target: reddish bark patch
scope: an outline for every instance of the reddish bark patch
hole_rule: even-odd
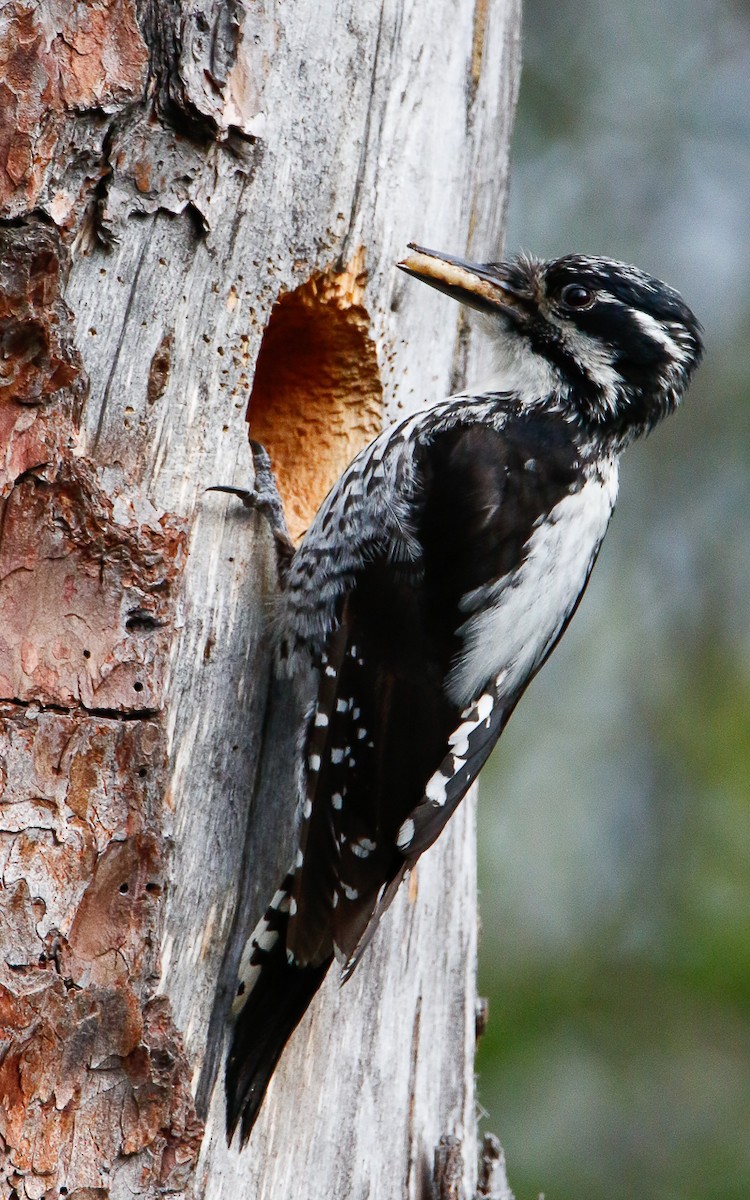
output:
[[[0,704],[0,743],[4,749],[5,781],[0,808],[0,882],[8,890],[23,882],[39,909],[29,913],[30,926],[19,942],[0,941],[0,961],[14,966],[36,962],[40,953],[59,962],[62,952],[69,956],[63,971],[77,983],[85,982],[85,970],[91,974],[102,951],[101,927],[110,926],[114,946],[132,977],[145,984],[154,971],[154,911],[160,907],[164,849],[157,830],[162,816],[162,787],[165,764],[163,733],[157,721],[123,721]],[[149,953],[127,941],[134,923],[140,929]],[[99,982],[111,983],[115,975],[102,974],[101,964],[97,969]],[[127,892],[117,890],[127,880]]]
[[[20,1195],[31,1198],[50,1194],[51,1188],[104,1187],[121,1155],[135,1156],[133,1165],[153,1196],[157,1189],[178,1190],[186,1183],[198,1149],[201,1131],[186,1082],[187,1064],[165,1000],[158,998],[141,1007],[131,989],[69,989],[59,977],[38,969],[31,974],[35,988],[23,996],[14,996],[0,983],[0,1031],[6,1050],[0,1066],[0,1133],[6,1148],[3,1183],[11,1183],[13,1175],[21,1177]]]
[[[0,460],[6,496],[0,509],[0,1194],[31,1200],[51,1195],[107,1196],[110,1188],[152,1196],[183,1189],[195,1161],[201,1133],[190,1096],[190,1072],[165,999],[154,998],[167,844],[164,834],[166,765],[163,727],[145,714],[160,708],[186,540],[181,521],[121,495],[114,500],[102,489],[95,467],[76,452],[76,415],[86,385],[72,341],[70,315],[60,299],[61,251],[56,231],[34,224],[0,231]],[[87,708],[141,719],[127,720],[88,716]]]
[[[56,460],[70,439],[80,393],[81,359],[73,343],[71,315],[60,297],[61,269],[59,242],[53,230],[33,222],[25,229],[0,229],[0,494],[7,494],[13,480],[31,468]]]
[[[0,705],[0,742],[5,750],[5,786],[0,814],[0,1106],[0,1136],[5,1148],[0,1180],[30,1199],[57,1189],[106,1187],[123,1155],[131,1155],[133,1171],[155,1189],[184,1186],[201,1140],[189,1090],[189,1068],[165,998],[151,997],[158,966],[158,931],[166,848],[160,828],[165,753],[160,725],[147,721],[125,722]]]
[[[184,547],[182,524],[166,516],[141,523],[123,502],[115,519],[112,501],[102,492],[84,459],[66,458],[49,481],[27,476],[15,488],[5,504],[0,537],[0,698],[127,712],[160,709]]]
[[[79,905],[69,936],[69,956],[65,959],[64,973],[78,983],[83,979],[101,984],[145,978],[152,954],[150,948],[158,934],[155,921],[163,888],[164,865],[161,846],[154,834],[144,833],[122,841],[111,842],[98,859],[92,879]]]
[[[122,501],[116,518],[112,501],[100,488],[93,468],[74,453],[77,409],[83,387],[80,360],[72,340],[72,320],[60,297],[60,242],[54,231],[34,223],[25,229],[0,230],[0,461],[0,488],[11,493],[4,505],[0,527],[0,698],[131,712],[160,708],[176,591],[184,558],[184,534],[181,524],[167,515],[136,519],[132,506]]]
[[[0,212],[6,216],[18,216],[37,206],[43,193],[47,194],[53,217],[62,225],[75,220],[80,195],[65,177],[65,164],[86,145],[86,130],[74,128],[82,113],[90,109],[105,131],[104,112],[112,113],[141,96],[145,87],[148,52],[137,25],[135,0],[100,0],[96,5],[83,0],[9,0],[0,13]],[[104,166],[94,167],[92,155],[92,184],[101,174]]]

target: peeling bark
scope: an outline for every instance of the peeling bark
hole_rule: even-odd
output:
[[[3,1053],[0,1063],[0,1140],[3,1183],[20,1197],[46,1196],[52,1187],[105,1187],[140,1173],[156,1185],[180,1190],[189,1179],[202,1132],[190,1096],[188,1064],[166,999],[154,995],[167,854],[162,831],[164,736],[157,722],[116,720],[5,703],[0,705],[0,743],[3,749],[3,800],[0,815],[0,1031]]]
[[[475,891],[472,801],[411,876],[357,974],[341,993],[329,978],[285,1055],[246,1153],[224,1144],[221,1069],[227,997],[240,943],[289,863],[294,832],[293,742],[284,689],[270,680],[268,620],[276,583],[272,544],[261,519],[203,489],[210,484],[252,483],[247,429],[270,448],[295,534],[300,534],[344,464],[389,420],[447,392],[478,357],[455,311],[396,277],[391,266],[409,239],[489,258],[499,252],[518,55],[517,0],[439,0],[427,10],[394,1],[318,6],[215,0],[10,0],[0,11],[0,1104],[0,1193],[14,1200],[155,1197],[423,1197],[434,1192],[466,1200],[474,1191]],[[499,1191],[486,1163],[484,1196]]]
[[[183,1190],[191,1177],[202,1135],[190,1090],[190,1069],[167,999],[156,995],[164,886],[169,863],[165,828],[166,736],[162,724],[147,716],[160,711],[186,543],[183,521],[123,495],[110,496],[100,484],[98,465],[81,454],[78,424],[87,383],[73,337],[73,317],[60,295],[67,258],[56,231],[33,221],[0,231],[0,334],[4,350],[0,395],[2,513],[0,517],[0,926],[0,1176],[7,1196],[37,1198],[56,1188],[98,1188],[117,1196],[129,1181],[146,1181],[146,1192]]]
[[[63,229],[72,228],[88,204],[90,193],[105,169],[101,154],[112,116],[143,96],[146,82],[147,50],[137,23],[134,0],[100,0],[96,5],[66,0],[11,0],[0,13],[0,110],[3,116],[0,126],[0,207],[5,217],[20,217],[40,207]]]

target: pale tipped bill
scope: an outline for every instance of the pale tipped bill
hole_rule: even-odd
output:
[[[412,252],[397,264],[400,269],[466,305],[485,312],[500,312],[510,316],[520,315],[526,312],[529,297],[518,290],[511,281],[507,264],[474,264],[450,255],[438,252],[410,243],[407,248]]]

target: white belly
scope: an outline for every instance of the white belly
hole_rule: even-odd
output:
[[[460,633],[465,647],[448,680],[449,698],[463,707],[481,693],[490,681],[497,680],[503,692],[512,693],[537,666],[558,635],[582,591],[609,522],[617,494],[618,468],[614,461],[599,474],[592,475],[579,492],[565,497],[531,535],[523,564],[495,585],[480,611],[468,618]]]

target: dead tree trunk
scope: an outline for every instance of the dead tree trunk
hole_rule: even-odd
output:
[[[269,536],[258,518],[203,489],[213,483],[251,484],[246,422],[272,453],[293,528],[301,532],[333,479],[383,422],[449,392],[472,359],[467,333],[446,301],[395,276],[392,265],[408,239],[481,257],[498,253],[505,202],[509,129],[517,81],[519,0],[263,4],[222,0],[7,0],[0,13],[0,722],[0,1194],[4,1197],[254,1197],[419,1198],[429,1195],[439,1139],[445,1193],[468,1198],[474,1189],[475,846],[471,802],[412,875],[353,981],[340,993],[332,974],[286,1053],[247,1151],[227,1150],[222,1125],[222,990],[242,925],[258,916],[287,861],[293,810],[282,699],[265,719],[270,683],[267,614],[275,577]]]

